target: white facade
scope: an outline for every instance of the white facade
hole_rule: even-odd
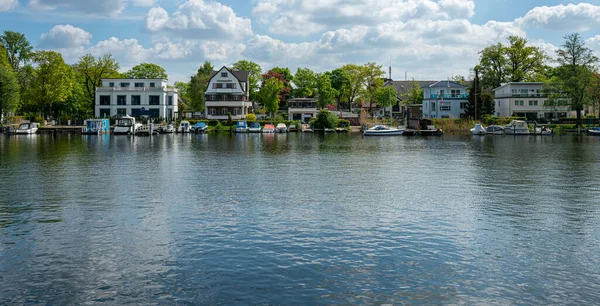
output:
[[[317,100],[312,98],[297,98],[288,100],[288,120],[298,120],[304,123],[309,123],[310,119],[316,117],[318,113],[317,104]]]
[[[244,71],[230,71],[227,67],[223,67],[217,71],[213,71],[205,92],[205,111],[207,119],[216,119],[220,120],[227,119],[230,113],[233,120],[243,120],[247,114],[252,113],[252,102],[249,101],[248,76],[248,72]]]
[[[450,81],[439,81],[427,86],[422,87],[424,96],[422,112],[424,118],[460,118],[468,102],[468,98],[467,87],[461,84]]]
[[[168,120],[175,118],[178,111],[178,94],[177,89],[167,87],[167,81],[163,79],[102,79],[102,87],[97,87],[95,97],[95,116],[100,118],[109,117],[118,117],[126,115],[137,117],[144,115],[157,118],[164,118]]]
[[[495,116],[504,117],[513,116],[526,117],[530,120],[535,120],[539,118],[544,118],[549,119],[557,117],[572,117],[576,114],[567,107],[554,107],[547,105],[547,97],[543,92],[543,83],[539,82],[510,82],[499,87],[494,90]]]

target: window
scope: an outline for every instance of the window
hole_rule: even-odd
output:
[[[210,114],[212,115],[216,115],[216,109],[215,108],[211,108],[210,110]]]
[[[109,87],[115,87],[115,83],[114,82],[110,82],[109,85]]]
[[[155,83],[154,82],[150,82],[152,83],[149,83],[149,87],[153,87],[152,88],[156,87]]]
[[[456,97],[460,94],[460,90],[451,90],[451,97]]]
[[[524,104],[524,100],[515,100],[515,106],[523,106]]]
[[[121,95],[117,96],[117,105],[126,105],[126,96],[124,95]]]
[[[451,106],[449,105],[442,105],[440,108],[441,111],[449,111],[451,110]]]
[[[527,96],[528,94],[528,89],[521,89],[520,92],[520,96]]]
[[[466,109],[467,105],[468,102],[462,102],[461,101],[460,106],[461,111],[462,109]]]
[[[236,84],[234,83],[227,83],[226,86],[226,88],[233,89],[237,88],[236,87]]]
[[[221,75],[221,77],[228,77],[228,73],[226,72],[222,72]]]
[[[168,105],[173,105],[173,96],[168,96]]]
[[[234,108],[234,115],[238,115],[239,113],[239,108]]]
[[[141,96],[137,95],[133,95],[135,96],[131,96],[131,105],[141,105]]]
[[[431,110],[435,110],[436,106],[436,103],[435,102],[431,102]]]
[[[144,87],[144,83],[138,82],[139,83],[135,83],[134,85],[136,88],[140,88]]]
[[[129,87],[130,85],[130,83],[126,82],[122,82],[121,84],[120,82],[120,87]]]
[[[111,116],[110,112],[110,108],[106,108],[102,109],[99,109],[100,112],[99,117],[103,118],[104,117],[109,117]]]
[[[155,95],[153,96],[149,96],[149,105],[159,105],[160,103],[160,97]]]
[[[221,111],[221,115],[227,115],[228,111],[227,113],[227,108],[222,108]]]
[[[512,89],[512,95],[514,96],[518,96],[518,92],[517,89]]]
[[[100,96],[100,105],[110,105],[110,99],[111,97],[106,95],[104,96]]]
[[[117,111],[117,116],[125,116],[127,114],[126,110],[128,109],[124,108],[118,108]]]
[[[528,101],[529,105],[530,106],[538,106],[538,101],[536,100],[530,100]]]
[[[213,89],[218,89],[223,88],[223,83],[213,83]]]

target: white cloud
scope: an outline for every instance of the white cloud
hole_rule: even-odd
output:
[[[0,12],[4,12],[9,11],[16,8],[17,7],[19,3],[18,0],[0,0]]]
[[[80,28],[69,25],[56,25],[47,33],[41,35],[39,46],[41,48],[57,49],[78,47],[82,45],[86,45],[90,43],[90,39],[92,38],[92,34]]]
[[[254,8],[253,13],[261,23],[269,25],[269,31],[276,34],[306,36],[318,32],[333,28],[361,25],[375,25],[386,22],[404,21],[414,19],[421,19],[432,20],[457,18],[466,19],[474,15],[475,3],[471,0],[397,0],[393,1],[385,0],[356,0],[352,1],[332,0],[286,1],[280,0],[260,0]]]
[[[156,4],[156,0],[132,0],[134,6],[141,7],[150,7]]]
[[[92,15],[103,15],[112,16],[120,14],[125,9],[127,4],[127,0],[104,0],[100,1],[96,0],[30,0],[29,5],[32,9],[39,10],[56,10],[60,8],[70,10],[77,11]]]
[[[585,41],[587,47],[594,51],[595,55],[600,58],[600,35],[596,35],[596,36],[590,38]]]
[[[170,17],[165,9],[157,7],[150,9],[146,17],[146,29],[152,32],[167,33],[171,35],[193,39],[228,40],[238,40],[248,36],[252,35],[251,21],[249,19],[237,17],[232,8],[211,0],[189,0],[180,5],[177,9]]]
[[[546,6],[537,7],[531,10],[523,17],[515,20],[516,23],[525,27],[544,28],[561,31],[568,30],[573,32],[582,31],[587,31],[600,26],[600,6],[593,5],[588,3],[583,3],[575,4],[569,3],[568,5]]]

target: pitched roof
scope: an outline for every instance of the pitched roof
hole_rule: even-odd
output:
[[[226,69],[234,75],[239,81],[248,83],[249,79],[249,72],[247,71],[234,71],[224,66],[220,69],[215,71],[212,71],[210,74],[209,80],[213,78],[216,74],[224,68]]]
[[[384,86],[388,86],[391,84],[393,85],[398,95],[404,94],[408,90],[411,88],[411,82],[414,82],[412,81],[391,81],[388,79],[384,85]],[[421,88],[426,87],[432,84],[438,82],[436,81],[416,81]]]
[[[445,80],[441,80],[443,81],[438,81],[432,84],[428,85],[428,87],[444,87],[463,88],[468,86],[457,83],[453,81]]]

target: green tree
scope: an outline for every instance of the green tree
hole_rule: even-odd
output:
[[[24,34],[16,32],[10,31],[4,31],[4,35],[0,36],[0,44],[4,46],[8,61],[12,67],[13,71],[17,71],[21,63],[25,64],[31,57],[32,46],[26,38]]]
[[[81,79],[90,109],[93,110],[94,106],[96,88],[102,86],[101,78],[120,77],[119,69],[120,69],[119,65],[113,57],[109,54],[96,58],[92,54],[87,54],[81,57],[80,56],[78,63],[74,67],[75,71],[81,76],[80,81]]]
[[[56,116],[55,108],[56,104],[65,102],[71,95],[73,84],[71,69],[64,61],[61,54],[53,51],[37,51],[32,54],[32,59],[36,66],[33,75],[33,85],[28,90],[29,94],[26,96],[32,101],[36,103],[37,110],[42,114],[47,115],[51,113]]]
[[[240,60],[233,64],[233,70],[240,71],[249,71],[249,93],[250,101],[256,101],[257,97],[255,96],[258,91],[258,83],[262,74],[262,69],[260,65],[254,62],[245,60]]]
[[[469,94],[466,105],[464,111],[464,116],[478,121],[481,117],[481,110],[483,103],[481,86],[481,82],[479,76],[479,71],[475,68],[475,77],[471,85],[468,90]]]
[[[533,46],[528,46],[525,38],[517,36],[510,36],[508,39],[510,44],[503,50],[505,51],[508,65],[507,70],[507,75],[510,82],[535,81],[535,77],[538,73],[542,72],[545,67],[545,63],[548,57],[540,48]]]
[[[279,67],[275,67],[270,70],[271,71],[275,73],[279,73],[283,75],[285,83],[286,81],[288,85],[292,83],[294,78],[293,74],[292,76],[290,69],[286,67],[286,68]]]
[[[567,99],[569,107],[577,112],[577,124],[579,130],[581,126],[581,112],[584,106],[591,102],[590,89],[594,81],[594,76],[593,72],[598,62],[598,58],[594,56],[592,50],[585,46],[585,42],[578,33],[565,35],[562,48],[556,51],[559,66],[555,69],[555,73],[557,81],[554,91],[561,93],[559,99]]]
[[[165,69],[160,66],[156,64],[144,62],[135,66],[125,74],[128,78],[143,79],[168,79]]]
[[[421,104],[423,103],[424,95],[423,97],[424,92],[418,82],[413,79],[413,80],[408,83],[407,89],[404,93],[399,96],[401,100],[404,105],[413,104]]]
[[[332,70],[329,74],[331,81],[332,87],[336,90],[336,94],[337,106],[340,110],[342,106],[342,101],[345,101],[347,96],[349,92],[349,86],[350,81],[349,77],[346,71],[340,68]]]
[[[459,84],[464,85],[467,83],[465,77],[461,75],[456,75],[452,78],[452,82],[453,80],[454,82]]]
[[[205,98],[204,94],[206,90],[210,76],[213,71],[213,66],[210,62],[206,61],[199,68],[196,74],[191,77],[188,88],[189,107],[190,107],[192,111],[199,112],[203,112],[205,109]]]
[[[320,108],[325,108],[329,104],[333,102],[335,97],[337,94],[336,90],[332,86],[331,80],[328,74],[324,73],[317,76],[317,84],[318,100],[318,104]]]
[[[377,89],[374,95],[374,98],[377,105],[382,108],[387,108],[397,104],[398,102],[397,97],[397,93],[394,87],[395,86],[385,86]]]
[[[20,91],[19,84],[10,64],[7,59],[5,49],[0,45],[0,118],[2,118],[5,113],[9,113],[15,110],[19,103],[20,96],[19,91]]]
[[[261,101],[266,110],[273,116],[279,109],[280,91],[285,87],[282,81],[276,78],[268,78],[263,81],[261,88],[258,93]]]
[[[375,100],[375,93],[378,89],[382,87],[384,82],[383,79],[385,73],[382,69],[382,65],[378,65],[372,62],[370,62],[361,66],[361,71],[360,75],[362,82],[362,88],[363,90],[361,96],[365,101],[369,102],[369,113],[372,112],[371,108],[372,102],[376,101]]]
[[[294,96],[297,98],[302,98],[313,97],[315,94],[317,83],[316,77],[314,72],[308,68],[298,68],[296,73],[293,79],[293,82],[296,87],[294,90]]]
[[[507,60],[505,56],[505,48],[500,42],[498,44],[486,47],[479,53],[481,54],[480,61],[477,68],[483,75],[483,82],[485,86],[492,88],[496,88],[498,87],[507,80],[506,73]]]
[[[265,73],[260,77],[264,80],[271,78],[275,78],[279,80],[283,83],[284,87],[280,92],[279,96],[280,98],[280,104],[285,103],[290,96],[292,91],[290,82],[286,79],[292,77],[289,73],[289,69],[285,68],[280,68],[276,67],[275,70],[270,70]],[[257,97],[260,103],[260,96]],[[290,75],[286,77],[286,73]]]
[[[188,104],[190,99],[189,96],[189,83],[177,81],[174,84],[174,88],[176,88],[178,92],[179,98],[184,102],[179,104],[178,103],[178,107],[180,112],[184,112],[188,110]]]
[[[352,111],[352,105],[361,92],[362,88],[362,76],[363,70],[361,66],[354,64],[347,64],[339,68],[344,71],[347,77],[347,91],[345,95],[345,98],[348,104],[348,108]]]

